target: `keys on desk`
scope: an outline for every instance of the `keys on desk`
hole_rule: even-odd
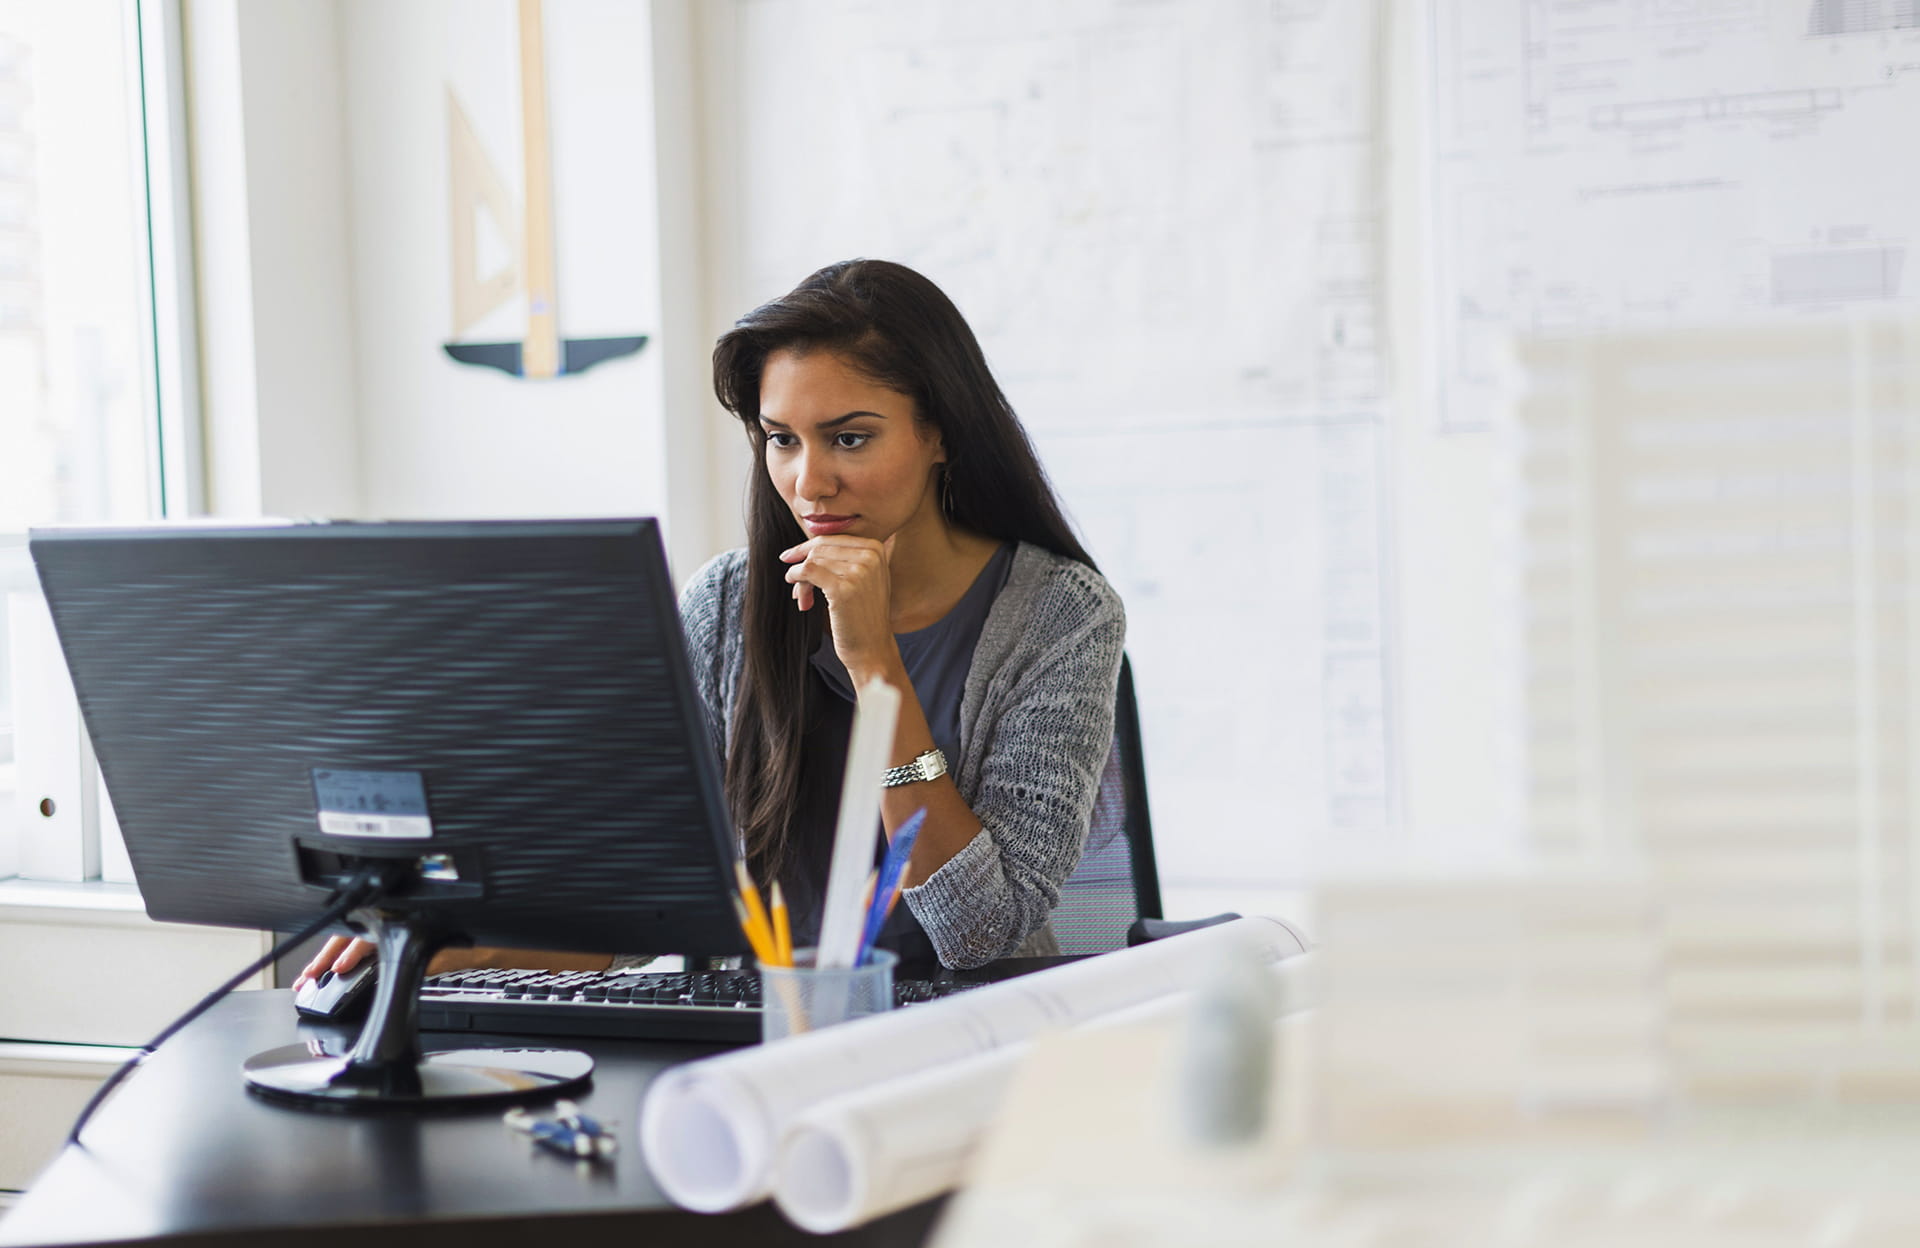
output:
[[[502,1121],[507,1127],[528,1137],[541,1147],[561,1155],[585,1161],[605,1160],[617,1152],[617,1138],[607,1126],[582,1112],[577,1104],[569,1100],[560,1100],[554,1104],[552,1118],[543,1117],[523,1107],[517,1107],[506,1112]]]

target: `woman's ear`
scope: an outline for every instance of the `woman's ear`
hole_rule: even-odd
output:
[[[938,467],[944,464],[948,458],[943,432],[938,424],[917,414],[914,423],[916,432],[923,442],[930,443],[934,454],[933,466]]]

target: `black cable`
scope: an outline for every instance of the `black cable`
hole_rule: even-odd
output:
[[[393,874],[390,863],[367,867],[340,888],[326,911],[301,931],[283,940],[270,951],[235,975],[171,1023],[107,1078],[85,1105],[69,1132],[67,1144],[77,1145],[84,1126],[113,1089],[169,1038],[201,1015],[245,981],[276,961],[287,952],[363,905],[390,886]]]

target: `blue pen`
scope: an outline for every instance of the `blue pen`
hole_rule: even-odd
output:
[[[906,819],[895,832],[880,870],[866,917],[855,965],[862,965],[866,963],[888,913],[891,902],[927,813],[926,808],[921,808]]]

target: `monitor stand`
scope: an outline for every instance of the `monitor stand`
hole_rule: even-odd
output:
[[[403,915],[371,909],[353,915],[376,945],[381,966],[370,1011],[352,1053],[344,1058],[317,1055],[304,1043],[259,1052],[242,1065],[250,1089],[266,1098],[314,1108],[402,1108],[536,1100],[573,1090],[587,1083],[595,1064],[588,1055],[574,1050],[482,1048],[443,1050],[421,1054],[417,1024],[419,992],[430,956],[445,942],[430,938]]]

